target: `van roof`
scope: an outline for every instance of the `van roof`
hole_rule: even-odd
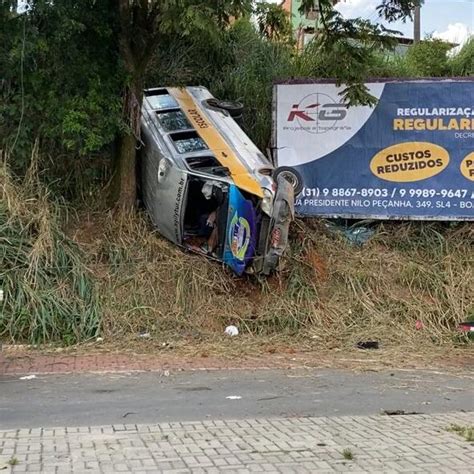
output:
[[[214,155],[220,165],[228,168],[233,181],[240,188],[260,197],[264,196],[258,174],[258,170],[272,168],[271,164],[228,114],[217,109],[206,107],[205,100],[214,98],[205,87],[187,87],[185,88],[157,88],[145,90],[144,107],[149,117],[156,127],[157,122],[165,132],[167,144],[170,148],[174,158],[186,167],[186,159],[192,157]]]

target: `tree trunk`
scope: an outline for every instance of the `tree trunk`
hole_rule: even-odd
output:
[[[130,210],[134,208],[136,203],[136,169],[137,141],[140,135],[140,117],[142,100],[143,94],[141,81],[137,80],[127,91],[124,98],[124,116],[127,126],[126,130],[122,132],[118,139],[114,170],[111,186],[111,198],[113,206],[116,210]]]
[[[122,209],[129,210],[135,208],[136,194],[136,148],[140,138],[140,124],[141,108],[143,97],[143,78],[148,64],[156,47],[158,36],[156,21],[159,10],[160,2],[147,0],[132,2],[128,0],[120,0],[116,3],[121,25],[119,37],[119,49],[122,60],[130,81],[123,98],[123,116],[126,128],[119,137],[115,166],[111,189],[111,196],[113,200],[115,209]]]
[[[118,210],[130,210],[135,206],[136,196],[136,139],[132,132],[124,132],[118,139],[118,148],[115,160],[114,174],[111,187],[111,196],[114,207]]]

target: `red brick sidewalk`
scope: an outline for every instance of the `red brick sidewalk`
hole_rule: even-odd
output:
[[[167,370],[176,371],[216,370],[221,369],[291,369],[308,367],[353,369],[358,370],[385,370],[391,368],[461,371],[469,370],[474,363],[473,354],[466,354],[451,356],[447,354],[442,357],[416,360],[408,356],[407,360],[395,360],[390,358],[390,353],[378,352],[379,357],[371,353],[360,351],[340,353],[318,353],[314,352],[258,354],[254,356],[237,357],[199,356],[185,356],[169,352],[142,354],[108,352],[104,353],[45,353],[38,350],[13,350],[4,348],[4,352],[0,352],[0,375],[53,374],[82,373],[142,372],[147,371],[158,372]]]
[[[130,372],[176,370],[203,370],[222,369],[293,368],[305,366],[304,360],[300,357],[279,356],[239,359],[229,359],[209,357],[184,357],[168,355],[157,356],[153,355],[129,355],[111,353],[107,354],[81,355],[47,355],[31,353],[0,355],[0,375],[47,374],[84,373]]]

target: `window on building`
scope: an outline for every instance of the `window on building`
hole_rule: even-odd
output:
[[[319,11],[318,10],[316,7],[312,7],[309,11],[306,12],[306,19],[312,21],[313,21],[317,20]]]

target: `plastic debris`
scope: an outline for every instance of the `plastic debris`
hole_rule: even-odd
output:
[[[411,411],[399,410],[382,410],[382,414],[384,415],[391,416],[395,416],[414,415],[419,415],[423,413],[419,412]]]
[[[36,375],[32,375],[34,374],[25,376],[18,378],[21,380],[31,380],[36,378]]]
[[[3,302],[4,298],[4,290],[2,289],[0,289],[0,302]]]
[[[459,323],[458,328],[459,331],[464,332],[474,332],[474,321],[469,321],[465,322]]]
[[[237,395],[229,395],[231,396],[227,396],[226,399],[233,400],[238,400],[242,399],[242,397]]]
[[[379,342],[377,341],[359,341],[356,346],[360,349],[378,349],[379,347]]]
[[[351,227],[343,231],[343,233],[350,243],[357,245],[361,245],[365,243],[372,237],[375,232],[374,230],[366,227]]]
[[[356,245],[362,245],[368,241],[374,234],[375,230],[369,227],[361,226],[362,222],[366,222],[368,221],[363,221],[349,226],[345,220],[342,224],[340,220],[325,223],[326,227],[331,230],[335,232],[341,233],[351,244]]]
[[[151,336],[149,332],[142,332],[144,333],[140,333],[139,332],[138,337],[143,338],[150,338]]]
[[[103,342],[103,338],[101,337],[97,337],[96,340],[97,343],[99,343]]]
[[[226,334],[232,337],[232,336],[236,336],[240,333],[239,332],[237,327],[233,325],[228,325],[225,330],[225,334]]]
[[[415,326],[416,330],[420,330],[424,328],[423,322],[421,320],[417,320],[415,323]]]

